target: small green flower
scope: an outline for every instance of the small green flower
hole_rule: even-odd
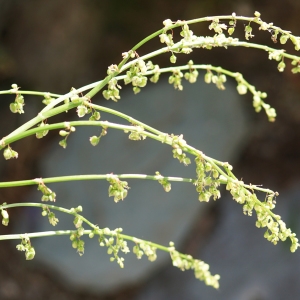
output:
[[[35,251],[33,247],[31,246],[30,246],[25,253],[26,260],[32,260],[35,256]]]
[[[59,144],[59,145],[65,149],[67,147],[67,143],[66,139],[64,139],[60,141]]]
[[[100,137],[94,136],[93,135],[90,139],[90,141],[91,145],[95,146],[98,145],[99,141],[100,141]]]
[[[173,53],[170,58],[170,62],[174,64],[175,63],[176,63],[177,58],[176,57]]]
[[[86,115],[88,112],[88,108],[84,105],[79,105],[77,108],[77,113],[78,117],[82,117]]]
[[[247,93],[247,89],[248,89],[246,85],[242,83],[239,83],[237,86],[237,90],[240,95],[243,95]]]

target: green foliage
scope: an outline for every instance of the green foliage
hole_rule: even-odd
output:
[[[139,260],[145,254],[151,262],[157,259],[156,251],[161,250],[169,253],[174,266],[182,270],[193,269],[196,278],[215,288],[219,287],[220,275],[212,275],[207,264],[190,256],[178,252],[174,247],[174,243],[170,242],[169,247],[164,246],[123,234],[121,227],[114,230],[107,228],[101,229],[81,215],[82,207],[68,209],[46,203],[56,201],[56,194],[45,184],[77,180],[105,180],[109,181],[108,196],[113,197],[116,203],[127,198],[129,188],[128,183],[122,179],[131,178],[158,181],[167,193],[171,191],[171,181],[186,182],[195,186],[200,202],[207,202],[211,199],[216,200],[221,197],[220,186],[225,185],[235,201],[243,206],[244,214],[251,216],[255,210],[257,220],[255,225],[266,229],[264,237],[273,244],[290,239],[292,252],[296,251],[299,246],[297,237],[273,211],[277,192],[254,185],[246,184],[235,177],[232,166],[227,162],[222,162],[207,156],[187,143],[181,135],[166,134],[118,111],[94,104],[91,100],[100,90],[106,100],[120,101],[121,81],[126,85],[131,84],[134,94],[138,93],[148,84],[148,79],[155,84],[163,73],[170,73],[168,82],[179,90],[183,90],[182,79],[194,84],[199,76],[199,70],[205,70],[204,80],[207,84],[214,83],[219,90],[224,90],[227,77],[233,77],[237,84],[237,92],[241,95],[251,92],[253,99],[253,106],[256,112],[265,111],[269,121],[275,121],[276,115],[275,109],[265,102],[267,94],[258,90],[243,78],[242,74],[214,66],[197,64],[190,60],[186,65],[161,68],[150,61],[153,57],[170,52],[170,64],[176,64],[178,54],[190,54],[195,49],[205,49],[210,50],[216,47],[246,47],[267,51],[269,59],[277,62],[277,71],[284,72],[288,60],[293,65],[292,73],[300,73],[300,57],[288,53],[282,49],[278,50],[267,46],[248,42],[254,36],[255,24],[259,25],[259,30],[270,32],[272,41],[284,45],[290,40],[298,52],[300,48],[300,38],[287,31],[261,20],[260,13],[255,12],[254,17],[244,17],[233,14],[228,16],[208,17],[187,21],[174,22],[168,19],[163,22],[164,27],[143,40],[127,52],[122,53],[123,59],[118,65],[114,64],[108,67],[107,76],[102,80],[77,89],[72,88],[70,92],[64,95],[43,92],[23,91],[14,83],[8,91],[0,91],[0,94],[14,94],[16,99],[8,106],[13,113],[24,113],[24,94],[41,95],[44,106],[38,115],[1,139],[0,144],[5,159],[18,158],[18,153],[11,148],[10,144],[34,134],[38,139],[45,137],[50,130],[58,130],[58,134],[63,138],[59,143],[63,148],[67,148],[67,139],[77,126],[97,126],[102,128],[99,136],[93,135],[89,140],[92,146],[98,145],[102,137],[106,135],[108,128],[120,130],[129,135],[129,140],[138,141],[150,138],[171,146],[174,157],[187,166],[193,164],[190,157],[194,157],[196,178],[164,177],[157,171],[155,175],[135,174],[119,174],[77,175],[7,182],[0,182],[0,187],[15,187],[25,185],[38,185],[38,189],[42,194],[42,203],[17,203],[9,204],[3,203],[0,207],[3,225],[7,226],[9,222],[8,209],[26,206],[40,208],[43,216],[47,216],[50,224],[54,226],[59,222],[53,210],[74,216],[74,230],[66,230],[21,234],[1,235],[0,240],[13,239],[22,240],[16,249],[24,252],[27,260],[34,259],[35,252],[30,239],[54,235],[68,235],[79,255],[83,255],[85,246],[82,236],[87,235],[91,238],[98,237],[100,247],[106,247],[111,261],[116,261],[120,267],[124,268],[124,258],[120,255],[130,252],[128,241],[133,243],[132,250]],[[78,118],[88,115],[89,119],[85,120],[48,124],[52,117],[65,112],[75,108]],[[166,44],[162,48],[142,56],[137,53],[138,48],[155,37],[159,38],[161,43]],[[190,28],[190,24],[210,21],[209,29],[213,32],[211,36],[197,36]],[[129,125],[118,124],[100,120],[100,112],[106,112],[127,120]],[[248,22],[244,29],[246,42],[233,37],[238,21]],[[181,39],[175,42],[173,32],[179,26]],[[261,192],[266,195],[262,201],[258,199],[257,192]],[[89,226],[88,231],[82,226]]]

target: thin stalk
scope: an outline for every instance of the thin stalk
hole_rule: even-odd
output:
[[[130,116],[113,109],[102,106],[96,105],[92,103],[87,103],[88,106],[94,109],[98,110],[115,115],[126,120],[132,124],[138,125],[151,132],[158,135],[164,135],[166,134],[162,132],[138,120],[131,117]]]
[[[85,235],[93,232],[97,234],[97,230],[100,228],[89,221],[81,215],[75,212],[74,213],[74,209],[67,209],[53,205],[49,205],[41,203],[15,203],[13,204],[7,204],[1,205],[1,209],[6,209],[18,207],[34,207],[43,208],[46,206],[50,209],[59,211],[68,214],[79,217],[87,224],[96,231],[90,230],[84,230],[83,232]],[[0,235],[0,240],[6,240],[21,239],[25,236],[28,238],[33,238],[54,236],[63,235],[69,235],[77,231],[76,230],[62,230],[52,231],[38,232],[22,234],[16,234]],[[153,243],[153,242],[141,239],[128,235],[118,233],[118,236],[123,239],[131,241],[136,244],[143,243],[148,244],[148,245],[169,253],[173,251],[168,247],[166,247],[159,244]],[[107,234],[103,233],[104,235],[111,236],[115,236],[115,233]],[[181,256],[185,258],[187,255],[180,253],[180,257]]]
[[[19,90],[16,92],[11,89],[10,90],[6,90],[0,91],[0,95],[3,94],[21,94],[26,95],[24,94],[31,95],[40,96],[45,97],[46,94],[51,97],[58,97],[62,96],[58,94],[44,92],[32,91],[23,90]]]
[[[42,127],[36,127],[20,133],[11,137],[7,137],[2,140],[2,148],[6,147],[5,146],[23,138],[33,135],[39,132],[50,130],[61,129],[72,126],[76,127],[77,126],[94,126],[111,128],[120,130],[125,131],[129,131],[138,132],[146,136],[159,141],[167,143],[162,137],[151,133],[146,131],[145,130],[141,132],[137,126],[133,126],[123,125],[106,121],[72,121],[70,122],[64,122],[52,124],[46,124]]]
[[[0,182],[0,188],[17,187],[21,186],[36,185],[42,182],[45,184],[63,182],[79,181],[92,180],[106,180],[111,178],[111,174],[105,174],[101,175],[97,174],[90,174],[86,175],[78,175],[62,176],[43,178],[34,179],[28,180],[24,180],[5,182]],[[156,175],[134,174],[114,174],[117,178],[122,179],[134,179],[151,180],[155,181],[164,179],[169,181],[178,182],[186,182],[193,183],[194,179],[191,178],[175,177]]]
[[[0,144],[0,149],[1,149],[6,145],[9,143],[7,141],[14,137],[19,135],[19,134],[23,133],[28,129],[39,123],[44,120],[53,116],[69,110],[78,106],[80,104],[68,103],[52,109],[43,113],[44,114],[40,113],[38,115],[15,130],[5,137],[1,139]]]

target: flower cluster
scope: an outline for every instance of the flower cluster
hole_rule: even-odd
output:
[[[76,89],[72,87],[70,93],[69,92],[69,97],[65,98],[64,103],[67,104],[71,101],[72,103],[77,104],[77,114],[79,117],[83,117],[87,112],[86,107],[85,109],[83,103],[86,99],[87,100],[89,99],[83,96],[79,96],[79,95]],[[50,97],[49,93],[45,93],[43,103],[47,105],[51,103],[53,100],[54,99]]]
[[[118,83],[117,79],[116,78],[112,78],[108,83],[108,89],[103,91],[103,93],[102,93],[105,99],[108,100],[110,99],[116,102],[120,99],[120,91],[121,87]]]
[[[171,144],[173,148],[173,157],[178,159],[179,161],[185,165],[187,165],[191,163],[191,161],[189,157],[188,158],[184,152],[186,150],[185,148],[187,144],[185,140],[183,139],[183,135],[176,136],[176,135],[171,134],[170,136],[171,140]]]
[[[9,215],[6,209],[1,208],[2,222],[2,223],[4,226],[8,226],[9,222]],[[4,206],[6,203],[3,203]]]
[[[292,72],[293,74],[300,73],[300,60],[293,60],[292,62],[292,66],[293,65],[296,67],[292,68]]]
[[[129,247],[128,249],[127,243],[124,239],[120,237],[120,233],[122,232],[122,228],[118,228],[114,230],[110,230],[109,228],[105,228],[103,229],[99,229],[95,232],[100,235],[99,236],[99,244],[102,248],[104,246],[108,247],[107,253],[112,256],[110,257],[110,261],[116,261],[122,269],[124,266],[124,258],[119,256],[119,252],[121,251],[126,254],[126,253],[130,252]],[[111,237],[106,238],[107,235]]]
[[[90,140],[89,138],[91,145],[95,146],[98,145],[99,141],[100,143],[100,139],[101,137],[106,135],[107,133],[107,127],[103,127],[101,132],[99,136],[94,136],[90,137]]]
[[[91,121],[96,121],[100,120],[101,116],[99,111],[94,110],[90,109],[90,110],[92,114],[89,119]]]
[[[284,61],[283,53],[286,51],[282,50],[275,50],[273,51],[269,51],[269,59],[272,60],[281,61],[278,64],[277,68],[279,72],[283,72],[286,66],[285,62]]]
[[[234,33],[236,25],[237,22],[235,18],[236,16],[236,14],[234,13],[232,13],[232,20],[229,21],[229,27],[227,31],[229,35],[232,35]]]
[[[168,82],[171,84],[173,84],[174,88],[179,90],[183,90],[182,81],[183,74],[180,70],[176,69],[174,69],[173,72],[173,74],[169,76],[169,78]]]
[[[110,174],[107,179],[108,182],[109,180],[110,185],[108,190],[109,196],[109,197],[113,196],[116,203],[120,201],[125,199],[128,193],[128,188],[129,190],[128,183],[125,181],[121,181],[116,175]]]
[[[12,84],[11,87],[12,87],[11,92],[16,94],[15,100],[14,102],[10,104],[10,109],[12,113],[17,113],[21,114],[25,112],[24,111],[23,108],[25,104],[24,101],[24,97],[20,94],[18,92],[19,86],[18,88],[17,84]]]
[[[81,236],[82,237],[84,233],[84,229],[82,225],[83,223],[83,218],[79,215],[77,213],[82,211],[82,207],[80,206],[79,206],[75,209],[70,209],[74,212],[75,216],[73,223],[75,226],[77,230],[71,233],[70,238],[70,239],[72,242],[72,247],[75,248],[81,257],[84,253],[84,246],[85,244],[83,240],[81,240]]]
[[[47,205],[43,205],[42,210],[42,216],[48,216],[49,223],[53,226],[56,226],[59,221],[58,218],[56,218],[55,214],[51,211],[50,210],[48,206]]]
[[[30,239],[25,235],[24,235],[21,241],[21,243],[16,246],[17,250],[21,251],[25,251],[25,256],[26,260],[31,260],[33,259],[35,255],[35,251],[30,242]]]
[[[194,64],[192,60],[191,59],[188,63],[189,68],[190,68],[188,73],[187,71],[184,75],[185,79],[189,81],[189,83],[195,83],[197,81],[198,73],[197,69],[195,69],[193,68],[193,64]]]
[[[219,199],[221,195],[219,189],[218,189],[220,185],[219,177],[219,173],[217,169],[212,166],[212,164],[206,161],[200,156],[199,156],[195,158],[196,168],[197,179],[194,182],[195,187],[196,185],[196,190],[199,194],[199,201],[204,202],[209,202],[209,201],[212,196],[214,200],[215,200]]]
[[[42,195],[41,201],[47,202],[48,201],[55,202],[56,198],[56,193],[54,192],[43,183],[41,179],[37,179],[39,183],[37,189],[42,192],[43,196]]]
[[[254,37],[254,35],[252,33],[252,28],[250,24],[249,23],[246,27],[245,25],[245,39],[248,40],[250,40],[248,39]]]
[[[50,94],[51,93],[44,93],[44,98],[42,102],[43,104],[47,105],[51,103],[51,102],[55,99],[51,97]]]
[[[3,155],[6,160],[8,160],[12,158],[18,158],[18,152],[17,152],[13,150],[12,149],[10,146],[7,146],[3,152]]]
[[[71,125],[67,122],[65,122],[65,130],[60,130],[59,133],[60,136],[64,137],[64,139],[60,141],[59,140],[59,145],[65,149],[67,146],[67,140],[68,136],[72,133],[70,132],[75,132],[76,128],[73,126],[69,126]]]
[[[218,34],[213,37],[196,36],[189,28],[188,23],[180,21],[179,23],[182,25],[182,30],[179,34],[183,37],[180,42],[175,44],[173,40],[173,34],[167,34],[168,27],[165,27],[165,31],[159,36],[161,43],[165,43],[170,49],[172,51],[180,53],[188,54],[192,52],[192,48],[199,48],[212,49],[212,47],[218,47],[222,46],[226,47],[226,46],[238,41],[238,39],[234,39],[230,37],[228,38],[222,33],[223,29],[227,29],[227,25],[219,23],[219,19],[215,18],[209,27],[209,29],[213,29]],[[173,53],[170,59],[173,64],[176,60],[176,58]]]
[[[135,125],[136,129],[135,131],[131,131],[128,137],[131,140],[137,141],[138,140],[144,140],[146,139],[146,135],[144,133],[143,135],[144,129],[142,126],[136,126]],[[126,131],[125,132],[126,134]]]
[[[279,194],[277,192],[273,192],[268,194],[264,202],[259,201],[255,193],[248,190],[244,187],[244,183],[241,181],[228,179],[226,189],[229,190],[235,201],[243,205],[243,210],[244,214],[252,216],[253,209],[256,213],[257,217],[256,226],[260,228],[268,228],[264,235],[266,239],[276,245],[279,240],[284,241],[289,237],[292,243],[290,248],[291,252],[295,252],[300,245],[296,236],[291,230],[286,228],[286,224],[282,221],[280,216],[273,213],[271,209],[275,208],[275,202],[274,198]]]
[[[134,237],[134,241],[136,244],[133,248],[133,253],[136,254],[137,258],[140,259],[141,259],[143,255],[145,255],[149,258],[147,259],[152,262],[156,260],[157,259],[157,255],[156,252],[157,248],[149,243],[146,242],[142,240],[135,238]]]
[[[158,82],[160,74],[160,70],[159,65],[153,65],[151,61],[148,61],[147,64],[149,70],[153,70],[153,74],[151,78],[150,79],[151,82],[156,83]]]
[[[260,24],[259,30],[263,30],[265,31],[267,30],[272,33],[271,39],[275,44],[277,41],[277,37],[280,30],[281,35],[279,40],[281,44],[286,44],[286,42],[290,39],[294,45],[295,46],[295,50],[300,50],[300,37],[293,36],[290,31],[286,31],[282,30],[279,28],[274,28],[273,23],[269,23],[263,22],[260,18],[260,13],[256,11],[255,14],[254,12],[255,18],[252,20]]]
[[[282,60],[282,57],[284,56],[282,56],[285,51],[283,50],[273,50],[275,51],[270,51],[269,54],[268,58],[270,59],[268,60],[274,60],[278,61]]]
[[[36,138],[40,139],[47,135],[49,131],[47,130],[42,130],[44,131],[40,131],[36,133]],[[46,124],[42,121],[38,126],[38,127],[43,128],[45,125]]]
[[[126,77],[124,78],[124,82],[126,85],[130,83],[132,84],[134,93],[136,94],[140,92],[141,88],[146,86],[147,82],[147,78],[145,75],[148,69],[154,68],[152,63],[146,64],[144,60],[138,58],[136,64],[132,65],[129,71],[126,72]]]
[[[219,288],[219,281],[220,277],[218,274],[214,275],[211,274],[209,270],[209,265],[204,262],[200,260],[194,259],[192,256],[188,255],[184,255],[175,250],[174,243],[170,242],[170,246],[169,248],[172,261],[173,265],[183,271],[191,269],[192,270],[194,270],[195,277],[200,280],[205,282],[206,285],[211,286],[217,289]]]
[[[253,106],[256,112],[260,112],[262,108],[264,109],[267,115],[270,122],[274,122],[277,115],[276,112],[276,110],[270,106],[271,105],[265,103],[262,99],[266,98],[267,96],[267,94],[263,92],[257,91],[256,90],[253,94]]]
[[[173,36],[173,34],[171,33],[167,33],[167,31],[165,31],[165,32],[160,35],[159,34],[160,41],[161,43],[165,43],[168,47],[170,47],[174,45]]]
[[[165,178],[164,178],[157,170],[156,175],[155,177],[158,181],[163,187],[166,192],[169,192],[171,189],[171,183]]]
[[[206,83],[210,83],[211,82],[215,84],[217,88],[221,90],[225,90],[225,88],[224,83],[225,83],[227,79],[225,74],[216,74],[218,75],[213,74],[209,69],[205,75],[205,81]]]
[[[212,22],[209,26],[210,31],[211,30],[213,30],[218,34],[222,34],[224,29],[225,30],[227,29],[227,25],[222,23],[220,23],[218,18],[214,18]]]
[[[70,240],[72,241],[72,247],[75,249],[77,249],[77,252],[81,257],[84,253],[84,245],[85,245],[84,241],[80,239],[80,238],[83,233],[79,228],[78,230],[73,232],[70,236]]]

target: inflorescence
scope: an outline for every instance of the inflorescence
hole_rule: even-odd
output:
[[[34,133],[38,139],[45,137],[50,130],[59,129],[59,134],[63,139],[58,143],[62,148],[67,148],[67,138],[76,130],[76,126],[87,125],[102,127],[100,134],[90,137],[89,142],[94,146],[98,145],[101,137],[106,135],[108,128],[120,129],[129,134],[129,139],[136,141],[149,137],[172,146],[173,157],[186,166],[191,164],[190,156],[194,156],[196,176],[192,179],[180,178],[181,181],[190,182],[195,185],[199,201],[207,203],[211,199],[216,200],[221,197],[220,186],[225,185],[235,201],[243,206],[243,214],[250,216],[255,212],[257,217],[256,226],[265,229],[264,237],[275,245],[280,241],[291,240],[290,252],[295,252],[299,246],[297,237],[273,211],[279,193],[253,185],[248,185],[236,178],[229,163],[221,162],[207,156],[187,143],[182,135],[166,134],[117,111],[93,104],[90,99],[103,88],[102,95],[106,100],[120,101],[121,79],[125,85],[131,84],[135,94],[145,87],[149,81],[156,83],[162,73],[170,73],[168,81],[178,90],[183,90],[182,79],[195,83],[198,79],[200,70],[205,70],[204,80],[207,84],[214,83],[219,90],[224,90],[227,76],[234,78],[237,84],[237,92],[242,96],[249,91],[253,97],[253,107],[257,113],[264,109],[270,122],[276,119],[276,110],[264,101],[268,94],[257,90],[240,73],[209,65],[197,65],[191,60],[184,66],[176,66],[164,68],[152,63],[151,58],[164,53],[170,53],[170,64],[176,64],[177,55],[190,53],[198,48],[210,50],[216,47],[227,48],[231,46],[249,47],[267,51],[268,59],[278,61],[277,70],[282,73],[286,66],[286,61],[291,60],[293,74],[300,73],[300,57],[286,53],[286,51],[248,42],[253,36],[253,24],[259,24],[259,30],[268,31],[274,44],[278,41],[283,45],[289,40],[294,44],[295,50],[300,50],[300,38],[287,31],[261,20],[260,13],[256,12],[252,18],[239,17],[234,13],[230,16],[209,17],[187,21],[172,22],[169,18],[163,22],[163,29],[142,41],[130,51],[122,53],[123,61],[118,65],[113,64],[108,67],[107,76],[104,80],[77,90],[73,87],[68,94],[62,96],[49,93],[21,91],[17,85],[13,84],[11,89],[0,93],[15,94],[15,99],[10,105],[10,112],[24,114],[24,93],[43,96],[43,102],[46,106],[35,118],[0,140],[0,149],[4,149],[3,154],[6,160],[18,157],[18,153],[11,148],[9,144]],[[37,184],[39,190],[42,194],[41,203],[21,203],[0,205],[3,226],[7,226],[9,222],[8,209],[19,206],[29,206],[42,208],[42,216],[47,216],[50,224],[55,227],[59,221],[54,212],[56,210],[74,216],[74,230],[44,233],[34,233],[0,236],[1,239],[20,239],[17,249],[24,252],[27,260],[33,259],[36,253],[29,238],[59,234],[69,234],[73,249],[83,256],[85,246],[82,236],[86,234],[91,238],[97,236],[100,247],[106,247],[111,261],[116,261],[120,267],[124,268],[124,258],[119,254],[131,252],[126,242],[130,241],[134,243],[132,250],[139,260],[144,254],[151,261],[156,261],[158,249],[169,252],[173,265],[182,270],[193,269],[196,278],[215,288],[219,287],[220,275],[212,275],[207,264],[202,261],[181,253],[176,250],[172,241],[167,247],[123,234],[121,227],[114,230],[107,228],[101,229],[82,216],[82,207],[67,209],[46,203],[56,201],[56,194],[45,183],[46,179],[42,178],[29,181],[0,183],[1,187]],[[109,182],[108,195],[118,202],[126,198],[129,190],[128,182],[120,179],[126,178],[126,174],[121,175],[107,174],[97,179],[105,179]],[[78,121],[53,124],[47,124],[48,118],[75,108],[79,118],[89,115],[89,121]],[[164,47],[156,51],[140,57],[136,51],[141,45],[157,35]],[[171,180],[179,181],[176,177],[164,177],[157,171],[154,176],[144,175],[127,176],[131,178],[156,180],[168,193],[171,189]],[[191,24],[204,21],[210,22],[209,29],[215,33],[211,36],[197,36],[190,28]],[[100,121],[100,111],[111,113],[127,120],[132,126],[123,125]],[[246,42],[232,36],[239,20],[250,22],[244,28]],[[179,41],[174,41],[173,30],[177,27],[181,28]],[[262,202],[258,199],[256,192],[262,192],[266,195]],[[81,92],[91,89],[85,96]],[[227,26],[222,20],[228,20]],[[84,226],[88,225],[90,229],[86,230]]]

